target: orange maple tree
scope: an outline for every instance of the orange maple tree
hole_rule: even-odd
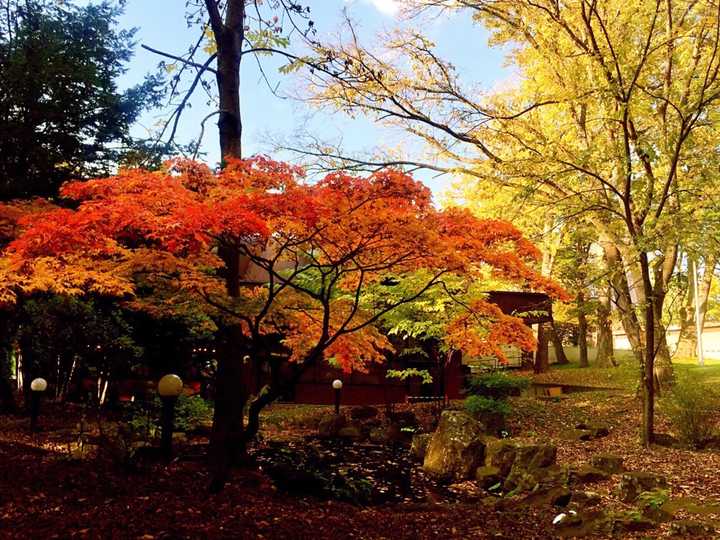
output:
[[[53,208],[20,222],[25,231],[7,247],[4,268],[15,277],[6,282],[4,298],[30,290],[35,285],[64,292],[103,288],[149,309],[176,309],[184,304],[201,305],[218,321],[219,357],[215,422],[212,442],[220,478],[232,458],[257,431],[259,410],[293,386],[307,369],[323,359],[334,361],[345,370],[364,369],[370,362],[383,362],[391,345],[376,324],[384,315],[415,300],[453,274],[476,280],[491,275],[518,286],[562,296],[561,288],[532,269],[539,251],[509,222],[480,219],[461,209],[437,210],[426,187],[398,170],[381,170],[363,179],[336,172],[316,182],[305,181],[302,169],[262,157],[228,161],[226,168],[216,172],[201,164],[181,160],[171,161],[163,171],[124,170],[109,178],[66,184],[60,195],[77,203],[74,208]],[[447,326],[451,341],[472,354],[502,354],[498,346],[511,343],[527,350],[535,347],[530,331],[519,319],[503,315],[498,308],[479,298]],[[427,278],[402,295],[377,297],[370,293],[390,275],[399,278],[422,269]],[[264,368],[273,370],[272,382],[253,396],[245,385],[249,373]],[[283,350],[293,369],[280,372],[270,354]],[[243,409],[250,399],[248,425],[243,425]],[[147,294],[147,290],[162,290],[164,294]]]

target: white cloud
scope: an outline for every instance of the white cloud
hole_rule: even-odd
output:
[[[371,0],[371,2],[379,11],[388,15],[396,15],[399,11],[400,7],[399,3],[395,0]]]
[[[400,10],[400,4],[398,0],[362,0],[365,2],[371,3],[377,10],[386,15],[393,16],[397,15]],[[352,0],[346,0],[349,4]]]

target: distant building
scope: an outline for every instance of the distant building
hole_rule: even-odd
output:
[[[471,363],[477,369],[481,363],[486,367],[498,364],[494,359],[475,359],[471,362],[464,362],[461,351],[456,351],[449,355],[440,354],[435,343],[426,342],[422,345],[425,355],[395,355],[385,364],[373,364],[367,373],[354,372],[347,374],[324,363],[314,366],[307,371],[296,386],[292,395],[285,396],[287,400],[299,403],[322,404],[333,404],[334,394],[330,384],[337,378],[343,380],[342,400],[345,405],[396,403],[425,398],[459,399],[463,397],[466,376],[471,372]],[[552,301],[546,294],[529,292],[489,291],[488,300],[499,307],[506,314],[522,318],[528,326],[552,321]],[[424,384],[416,377],[405,381],[387,378],[387,369],[399,370],[408,368],[427,369],[433,378],[432,383]],[[520,365],[524,359],[519,350],[508,348],[506,353],[511,366]],[[527,359],[532,364],[532,353]],[[262,386],[263,380],[256,383]]]
[[[711,359],[720,359],[720,322],[705,322],[702,336],[704,357]],[[630,342],[624,330],[621,328],[613,332],[613,340],[615,350],[631,350]],[[667,328],[666,333],[667,344],[672,354],[674,353],[678,343],[680,331],[680,326],[674,325]]]

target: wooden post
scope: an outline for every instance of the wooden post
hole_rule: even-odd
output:
[[[161,451],[164,458],[168,460],[172,459],[172,440],[174,428],[175,407],[178,397],[172,396],[161,397],[162,404],[161,417]]]

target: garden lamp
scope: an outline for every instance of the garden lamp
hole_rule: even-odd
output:
[[[335,414],[339,416],[340,406],[340,402],[341,392],[343,385],[342,381],[339,379],[335,379],[332,383],[332,388],[334,389],[335,397]]]
[[[30,386],[31,394],[31,416],[30,427],[31,431],[37,431],[37,422],[40,410],[40,404],[41,398],[47,387],[47,381],[42,378],[37,378],[32,381]]]

